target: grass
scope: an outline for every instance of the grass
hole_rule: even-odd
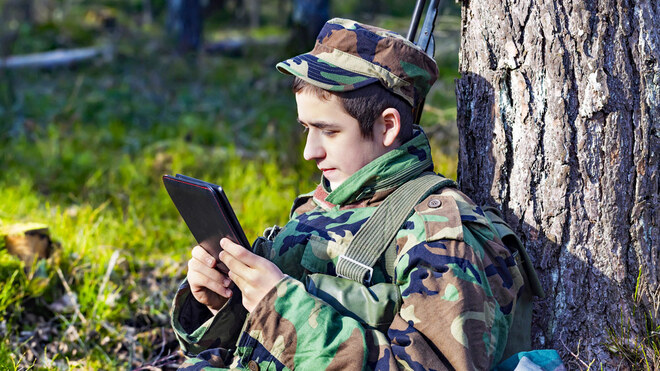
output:
[[[294,196],[312,190],[319,178],[314,165],[302,160],[303,135],[295,121],[295,103],[289,88],[290,80],[277,74],[272,66],[283,57],[276,48],[252,51],[240,58],[201,56],[197,60],[174,55],[162,41],[160,31],[153,26],[138,28],[133,17],[118,18],[118,51],[111,63],[95,62],[75,67],[49,70],[0,71],[0,228],[18,222],[36,222],[48,225],[51,238],[59,245],[52,256],[29,265],[7,252],[0,237],[0,279],[5,283],[0,289],[0,369],[121,369],[177,363],[177,358],[167,356],[178,347],[169,327],[169,307],[177,285],[184,276],[193,240],[165,192],[160,178],[164,174],[180,173],[223,184],[250,240],[273,224],[284,225]],[[455,133],[449,128],[455,123],[453,80],[457,75],[453,57],[441,60],[443,75],[430,94],[423,123],[433,143],[436,170],[454,179],[456,171]],[[109,35],[100,32],[91,7],[85,11],[83,3],[73,3],[73,15],[21,30],[15,53],[43,51],[55,47],[85,46]],[[82,13],[86,19],[82,25],[71,20]]]
[[[645,370],[650,371],[660,369],[660,315],[660,289],[653,290],[648,283],[640,267],[636,282],[636,286],[632,298],[632,317],[625,316],[622,308],[617,327],[607,326],[607,339],[603,340],[603,344],[619,361],[617,369]],[[613,365],[606,365],[601,362],[597,363],[595,358],[590,361],[580,354],[580,343],[578,342],[575,351],[564,345],[571,357],[566,364],[566,367],[583,370],[595,370],[612,369]]]
[[[660,300],[660,288],[653,292],[641,289],[649,287],[640,267],[632,300],[633,306],[633,316],[640,316],[642,320],[633,322],[631,318],[623,318],[623,311],[619,323],[619,328],[608,328],[608,337],[606,344],[609,350],[613,353],[619,355],[628,361],[634,369],[655,370],[660,369],[660,320],[659,316]],[[643,327],[640,332],[632,328],[632,323],[642,323]]]
[[[253,238],[267,225],[285,222],[290,200],[295,197],[297,185],[306,183],[291,171],[283,171],[272,161],[254,159],[246,162],[232,151],[209,151],[206,161],[195,161],[206,153],[199,148],[176,141],[166,148],[171,166],[162,165],[156,160],[162,152],[149,146],[133,155],[94,150],[100,146],[92,141],[87,149],[77,148],[82,164],[67,165],[66,153],[57,153],[54,158],[36,152],[41,161],[61,165],[47,170],[37,166],[34,173],[44,172],[31,181],[27,176],[18,177],[19,171],[0,182],[0,199],[7,200],[0,208],[0,221],[5,224],[29,220],[49,224],[52,238],[62,244],[56,255],[42,262],[44,275],[24,274],[22,261],[0,249],[0,273],[6,283],[0,292],[0,313],[6,323],[23,324],[28,313],[45,318],[57,314],[62,331],[73,327],[81,341],[74,341],[82,348],[79,353],[92,360],[102,356],[108,347],[101,342],[106,335],[118,339],[123,338],[123,325],[141,315],[146,319],[167,316],[173,291],[183,275],[190,247],[195,243],[176,213],[160,183],[160,174],[178,171],[208,179],[220,179],[233,193],[234,204],[249,236]],[[79,314],[53,311],[52,303],[62,300],[68,293],[56,270],[62,271],[61,275],[77,300]],[[76,137],[85,135],[74,131],[68,139],[61,138],[52,145],[62,148],[75,148]],[[104,170],[80,170],[88,160]],[[58,176],[77,176],[78,182],[59,180]],[[11,152],[19,153],[24,144],[19,140]],[[19,184],[11,184],[10,179],[21,179]],[[35,265],[31,272],[40,272]],[[113,253],[118,256],[112,264]]]

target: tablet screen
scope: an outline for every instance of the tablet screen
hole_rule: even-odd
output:
[[[221,187],[214,184],[205,182],[192,178],[178,175],[174,177],[165,174],[162,180],[172,200],[189,229],[199,244],[216,258],[221,250],[219,242],[224,236],[249,249],[249,244],[231,207]]]

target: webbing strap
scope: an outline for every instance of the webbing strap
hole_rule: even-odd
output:
[[[409,217],[418,203],[437,189],[454,183],[453,181],[429,172],[402,185],[384,200],[382,204],[378,206],[374,213],[361,227],[347,248],[344,254],[339,257],[336,270],[338,276],[346,278],[362,283],[370,283],[373,267],[383,252],[395,238],[400,228]]]

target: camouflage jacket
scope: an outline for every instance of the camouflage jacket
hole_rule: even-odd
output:
[[[374,369],[455,369],[460,370],[489,369],[500,360],[504,348],[521,279],[512,275],[506,267],[516,263],[494,233],[482,210],[454,187],[443,188],[419,203],[396,235],[396,253],[390,263],[383,255],[374,268],[372,285],[389,283],[397,287],[398,301],[391,318],[384,328],[367,325],[329,300],[321,300],[310,292],[310,278],[315,274],[334,276],[337,260],[359,229],[388,194],[403,183],[433,168],[428,141],[421,131],[410,141],[368,164],[331,192],[323,183],[313,192],[296,200],[290,220],[276,236],[271,246],[261,253],[276,263],[286,275],[248,316],[242,307],[239,294],[235,296],[214,316],[193,298],[185,281],[176,294],[172,315],[173,326],[183,351],[190,357],[182,367],[192,369],[219,367],[271,370]],[[395,265],[393,277],[388,274],[387,263]]]

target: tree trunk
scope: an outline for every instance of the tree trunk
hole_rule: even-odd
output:
[[[201,47],[203,36],[203,23],[202,10],[200,0],[168,0],[167,5],[167,19],[166,24],[169,34],[174,40],[176,44],[176,49],[181,53],[195,52]]]
[[[535,347],[557,349],[567,365],[601,364],[605,367],[636,367],[608,349],[608,330],[614,330],[615,339],[641,338],[648,330],[640,315],[652,313],[658,327],[660,296],[659,182],[658,173],[660,110],[660,1],[601,0],[597,1],[561,0],[465,0],[462,6],[462,36],[459,66],[462,76],[456,83],[460,143],[458,173],[459,186],[478,203],[500,205],[507,219],[526,244],[547,295],[536,303],[533,333]],[[638,285],[636,300],[632,298]]]

